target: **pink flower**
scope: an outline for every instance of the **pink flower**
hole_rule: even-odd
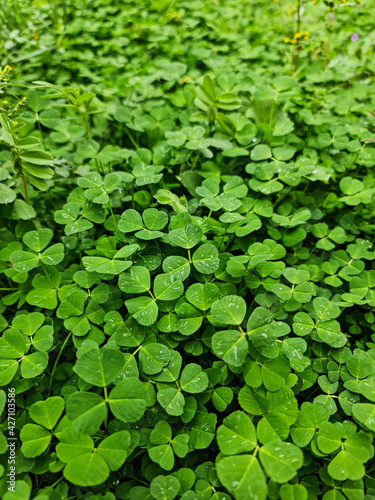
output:
[[[329,16],[331,20],[333,20],[335,16],[334,15],[332,12]]]
[[[351,41],[355,41],[358,40],[359,37],[357,33],[353,33],[353,35],[351,37]]]

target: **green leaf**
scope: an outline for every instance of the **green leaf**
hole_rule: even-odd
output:
[[[28,272],[30,271],[39,265],[39,256],[34,253],[29,252],[25,251],[16,251],[11,254],[10,259],[13,264],[14,269],[18,272]]]
[[[298,484],[285,484],[280,488],[279,492],[281,500],[307,500],[308,496],[308,492],[304,485]]]
[[[20,436],[22,443],[22,447],[21,447],[23,455],[28,458],[33,458],[38,456],[42,454],[48,447],[50,443],[51,439],[51,433],[47,430],[37,425],[33,424],[25,424],[21,430]]]
[[[15,359],[21,358],[25,353],[27,349],[26,342],[26,337],[15,328],[12,328],[5,331],[0,339],[0,356],[4,358],[8,358]]]
[[[117,418],[125,422],[135,422],[141,418],[145,411],[147,403],[147,395],[145,385],[136,378],[127,378],[119,383],[118,385],[113,388],[109,395],[109,405],[112,412]]]
[[[286,379],[290,372],[290,366],[288,360],[284,356],[280,356],[276,358],[264,362],[261,367],[261,372],[263,383],[267,390],[272,391],[278,391],[285,383]]]
[[[140,324],[145,326],[149,326],[156,322],[158,314],[158,307],[156,304],[154,299],[150,297],[137,297],[125,301],[125,304],[129,312]]]
[[[102,397],[97,394],[88,392],[77,392],[69,396],[66,402],[66,412],[67,416],[72,422],[73,427],[76,432],[81,433],[91,434],[97,431],[106,417],[107,413],[107,407]]]
[[[16,194],[13,190],[3,183],[0,183],[0,204],[5,204],[12,203],[16,198]]]
[[[87,435],[76,432],[72,427],[68,426],[69,427],[64,428],[59,435],[59,442],[56,446],[56,452],[58,456],[61,461],[66,463],[70,460],[74,458],[78,457],[84,454],[89,453],[94,450],[94,443],[92,439]]]
[[[266,472],[271,478],[274,481],[278,483],[286,483],[296,475],[298,469],[302,466],[303,460],[303,452],[296,446],[288,442],[272,441],[265,444],[259,451],[259,458]]]
[[[171,352],[165,345],[156,343],[152,343],[142,346],[142,347],[139,353],[139,360],[140,366],[143,372],[148,375],[153,375],[161,372],[164,367],[167,366],[171,358]]]
[[[180,482],[174,475],[168,475],[164,476],[160,475],[153,478],[151,482],[150,489],[151,493],[156,500],[172,500],[177,497],[180,489]]]
[[[190,363],[185,366],[181,374],[180,379],[180,384],[183,391],[190,393],[198,393],[203,392],[207,388],[208,384],[208,377],[206,373],[202,371],[202,367],[194,363]]]
[[[170,444],[163,444],[161,445],[152,447],[149,451],[149,455],[150,459],[161,466],[164,469],[169,471],[173,469],[175,461],[174,460],[174,455]]]
[[[331,453],[337,450],[341,446],[341,442],[342,434],[339,429],[329,422],[323,422],[319,429],[319,432],[317,436],[317,444],[320,451],[327,454]]]
[[[143,220],[145,225],[147,229],[152,230],[159,230],[163,229],[168,222],[168,216],[166,212],[152,208],[145,210],[143,214]]]
[[[126,430],[121,430],[123,431],[116,432],[112,434],[103,440],[99,445],[97,449],[97,454],[103,457],[110,470],[114,471],[119,469],[122,466],[126,459],[128,454],[128,449],[130,445],[131,441],[130,433]]]
[[[114,381],[121,371],[124,365],[124,356],[120,351],[110,348],[103,348],[99,349],[93,349],[84,353],[77,361],[73,369],[81,378],[90,384],[100,387],[108,386],[110,383]]]
[[[22,220],[28,220],[36,217],[36,213],[35,209],[24,201],[22,200],[17,199],[14,201],[13,210],[13,214],[18,218]],[[0,195],[0,200],[1,198],[1,193]],[[1,191],[1,186],[0,189]]]
[[[248,343],[246,338],[240,331],[232,330],[223,330],[225,331],[216,332],[212,338],[212,352],[217,356],[227,363],[234,366],[241,366],[245,360],[248,352]]]
[[[174,300],[178,298],[182,295],[184,291],[184,287],[181,281],[176,280],[173,274],[158,274],[155,278],[153,287],[154,293],[156,299],[166,301],[170,300]]]
[[[17,360],[9,359],[0,359],[0,386],[4,386],[9,384],[12,380],[17,372],[18,368],[18,364]]]
[[[26,335],[30,336],[37,332],[37,330],[41,327],[43,323],[45,318],[43,314],[38,312],[32,312],[28,314],[20,314],[15,317],[12,322],[12,325]]]
[[[64,248],[63,244],[59,243],[53,245],[42,252],[41,257],[41,262],[46,265],[52,265],[54,266],[60,263],[64,258]]]
[[[250,154],[250,158],[254,161],[258,161],[265,160],[272,157],[272,153],[270,148],[266,145],[256,145],[252,150]]]
[[[20,156],[21,159],[29,163],[36,165],[49,165],[53,162],[53,158],[50,154],[43,151],[34,150],[32,151],[23,151]]]
[[[31,485],[25,481],[21,480],[16,480],[15,482],[14,491],[9,490],[4,493],[3,500],[28,500],[30,499],[31,489]]]
[[[31,354],[24,357],[21,362],[21,376],[27,379],[36,377],[40,375],[47,367],[49,358],[47,353],[43,352],[36,352]]]
[[[125,233],[131,232],[138,231],[143,228],[143,222],[141,216],[138,212],[133,209],[129,209],[122,213],[118,226],[119,230]]]
[[[47,229],[40,229],[37,231],[31,231],[26,233],[23,237],[23,242],[32,250],[36,252],[41,252],[50,242],[53,236],[53,230],[45,228]]]
[[[196,449],[204,449],[208,447],[214,439],[217,419],[217,415],[212,413],[197,413],[193,420],[191,422],[191,442],[192,446]]]
[[[360,423],[370,430],[375,432],[375,404],[363,403],[358,403],[353,405],[352,409],[353,415]]]
[[[162,420],[156,423],[155,427],[152,431],[150,435],[150,442],[155,445],[168,443],[171,440],[172,436],[172,430],[170,426],[167,422]]]
[[[179,256],[170,256],[164,259],[162,266],[164,272],[172,275],[177,280],[183,281],[189,276],[190,272],[190,266],[189,262],[186,258]]]
[[[112,275],[120,274],[132,265],[132,261],[124,261],[112,259],[112,260],[102,257],[83,257],[82,261],[84,265],[86,270],[90,272],[95,272],[103,274],[114,274]]]
[[[182,415],[184,410],[185,399],[181,392],[176,388],[170,388],[162,389],[158,391],[157,395],[157,399],[160,404],[169,415],[176,416]]]
[[[127,271],[119,275],[119,288],[124,292],[128,294],[137,293],[142,293],[146,292],[150,289],[151,283],[150,274],[147,268],[142,266],[132,266],[129,271]]]
[[[65,407],[65,401],[60,397],[55,396],[47,398],[45,401],[39,401],[30,406],[29,411],[29,415],[34,421],[47,429],[52,429],[57,423]]]
[[[244,318],[247,310],[246,303],[242,298],[235,295],[228,295],[219,300],[214,302],[211,307],[211,316],[217,323],[227,325],[240,325]]]
[[[200,310],[205,311],[209,309],[212,305],[214,301],[220,297],[220,293],[218,288],[214,284],[208,283],[195,283],[189,287],[186,291],[185,296],[188,301]]]
[[[215,272],[219,267],[220,262],[219,258],[219,253],[217,249],[213,244],[209,243],[204,243],[193,253],[192,258],[192,262],[197,271],[204,274],[209,274]]]
[[[239,411],[234,412],[223,420],[223,424],[217,429],[217,440],[221,453],[228,455],[234,455],[240,453],[247,453],[253,450],[257,444],[255,427],[251,420],[244,412],[239,410]]]
[[[362,478],[365,472],[364,468],[360,461],[352,454],[345,450],[341,450],[333,459],[328,465],[328,472],[330,476],[334,479],[338,481],[343,481],[347,479],[354,480],[358,480]]]
[[[201,240],[203,233],[201,228],[197,226],[191,224],[187,224],[184,228],[174,229],[169,232],[169,238],[172,245],[184,248],[185,249],[190,249],[197,245]]]
[[[227,490],[233,496],[235,500],[241,500],[257,498],[259,500],[265,500],[267,496],[267,487],[263,471],[256,457],[252,455],[244,455],[226,457],[220,460],[217,465],[217,473],[220,481]]]
[[[86,487],[93,486],[103,483],[109,477],[109,470],[103,458],[98,454],[86,453],[70,460],[64,469],[63,473],[65,478],[70,482],[78,486]]]

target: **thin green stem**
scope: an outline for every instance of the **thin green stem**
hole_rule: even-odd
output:
[[[141,350],[142,346],[141,344],[132,354],[132,356],[135,356],[136,353]]]
[[[131,201],[133,210],[135,208],[134,195],[134,186],[135,180],[134,178],[131,184]]]
[[[298,38],[295,47],[294,69],[294,72],[297,72],[299,65],[299,53],[301,49],[300,42],[300,38]],[[296,33],[300,33],[301,23],[301,0],[297,0],[297,12],[296,29]]]
[[[88,138],[88,139],[92,140],[92,135],[90,125],[86,114],[81,114],[82,118],[86,131]]]
[[[114,223],[115,231],[118,231],[118,228],[115,218],[112,207],[110,200],[108,204],[109,206],[109,210],[110,210],[113,222]]]
[[[222,245],[225,237],[227,233],[228,225],[229,224],[227,224],[223,235],[219,246],[218,249],[219,252],[220,250]]]
[[[334,16],[331,22],[327,24],[327,29],[328,33],[327,42],[325,48],[325,52],[324,69],[326,69],[328,65],[330,48],[331,44],[332,34],[335,20],[335,16]],[[330,13],[334,15],[332,11]]]
[[[273,98],[272,102],[269,121],[269,125],[271,128],[272,124],[273,117],[275,102],[275,101]]]
[[[25,201],[28,205],[29,204],[29,200],[27,188],[26,181],[24,174],[22,172],[21,177],[23,188]]]
[[[59,352],[54,364],[50,377],[49,385],[48,389],[48,393],[49,395],[51,390],[53,379],[54,373],[57,367],[59,360],[66,345],[72,334],[72,332],[70,332],[67,336],[62,345]]]
[[[104,397],[106,404],[108,401],[108,393],[107,386],[104,386],[103,391],[104,389]],[[104,420],[104,424],[106,431],[108,427],[108,412],[107,410],[105,416]]]
[[[125,131],[130,140],[135,148],[136,149],[138,150],[139,149],[139,145],[135,140],[132,134],[126,129]]]
[[[37,126],[41,136],[41,142],[44,148],[45,150],[46,148],[46,146],[42,130],[41,125],[39,119],[39,118],[38,116],[37,122]]]

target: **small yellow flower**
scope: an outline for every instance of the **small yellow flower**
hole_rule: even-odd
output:
[[[39,36],[38,34],[35,34],[33,38],[36,40],[40,37]]]
[[[13,124],[16,125],[19,123],[17,121],[13,121]]]
[[[289,43],[292,41],[290,39],[286,37],[285,39],[284,37],[284,43]]]
[[[291,43],[296,44],[297,43],[297,39],[293,39],[291,42]]]
[[[13,68],[11,66],[7,65],[4,67],[4,70],[9,70],[10,72]]]
[[[301,38],[303,36],[302,33],[297,32],[296,34],[295,32],[294,38],[297,39]]]
[[[309,31],[304,31],[304,35],[307,36],[309,35]]]
[[[8,104],[8,101],[6,100],[1,101],[4,103],[2,104]]]

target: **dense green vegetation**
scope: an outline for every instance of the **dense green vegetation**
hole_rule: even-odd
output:
[[[109,500],[293,500],[373,500],[375,496],[374,462],[375,410],[375,181],[374,2],[237,0],[132,0],[11,0],[0,3],[0,99],[0,418],[0,496],[6,500],[104,499]],[[15,459],[8,446],[12,433],[12,390],[15,394]]]

